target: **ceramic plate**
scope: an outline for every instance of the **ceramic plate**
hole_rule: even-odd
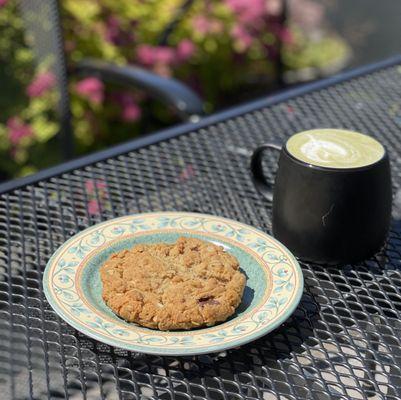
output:
[[[45,295],[51,306],[70,325],[89,336],[107,344],[133,351],[156,354],[173,355],[189,355],[215,352],[239,346],[262,336],[271,331],[284,322],[296,308],[303,292],[303,276],[298,263],[290,252],[280,243],[268,235],[254,228],[232,220],[209,215],[175,212],[160,212],[127,216],[107,221],[84,230],[63,244],[50,259],[45,270],[43,281]],[[239,260],[241,270],[247,275],[247,282],[242,301],[235,314],[225,322],[209,328],[186,331],[159,331],[141,327],[133,323],[128,323],[116,316],[102,301],[99,268],[113,252],[129,248],[138,243],[173,242],[180,236],[196,237],[222,246]]]

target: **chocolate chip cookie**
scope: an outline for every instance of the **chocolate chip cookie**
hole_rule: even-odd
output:
[[[135,245],[131,250],[124,250],[114,254],[105,262],[100,271],[103,288],[103,298],[107,305],[118,315],[128,321],[137,323],[146,327],[165,330],[188,329],[212,325],[225,320],[234,313],[236,307],[240,304],[246,280],[245,275],[240,272],[238,260],[221,247],[205,241],[194,238],[180,237],[174,244],[161,243],[157,244]]]

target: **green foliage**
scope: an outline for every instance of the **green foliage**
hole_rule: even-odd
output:
[[[164,76],[173,77],[185,82],[200,94],[210,112],[216,105],[262,79],[264,83],[275,78],[274,60],[279,39],[286,40],[290,36],[286,28],[280,25],[279,9],[267,9],[271,1],[261,0],[220,0],[194,1],[191,6],[177,21],[169,35],[164,34],[183,4],[183,0],[61,0],[60,4],[67,58],[70,67],[83,58],[98,58],[125,65],[138,65]],[[57,111],[58,100],[57,78],[54,74],[54,56],[44,56],[34,51],[37,38],[29,29],[34,23],[46,33],[50,21],[40,20],[40,15],[17,8],[17,0],[6,0],[0,7],[0,77],[5,95],[0,96],[0,177],[22,175],[61,161],[57,134],[59,130]],[[121,87],[103,84],[95,78],[91,80],[71,76],[69,84],[75,141],[78,153],[86,153],[133,137],[139,134],[177,121],[177,117],[163,105],[149,99],[145,93],[128,91]],[[285,54],[290,63],[296,64],[291,52]],[[316,59],[306,52],[305,63]],[[163,35],[167,41],[161,44]]]

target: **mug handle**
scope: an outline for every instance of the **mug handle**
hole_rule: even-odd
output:
[[[282,151],[282,145],[272,142],[263,144],[256,149],[253,153],[251,157],[251,161],[250,166],[253,181],[257,189],[268,201],[273,202],[273,188],[271,184],[267,183],[266,178],[263,173],[262,162],[264,150],[271,149],[278,151]]]

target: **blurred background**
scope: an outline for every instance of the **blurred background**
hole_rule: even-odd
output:
[[[191,89],[201,100],[206,114],[351,68],[388,57],[400,52],[401,24],[401,2],[390,0],[324,0],[117,0],[0,0],[0,181],[30,174],[70,158],[89,153],[151,132],[199,116],[183,115],[140,81],[135,84],[108,79],[98,72],[80,74],[80,61],[91,58],[123,67],[135,66],[140,71],[147,71],[168,80],[174,78]]]

